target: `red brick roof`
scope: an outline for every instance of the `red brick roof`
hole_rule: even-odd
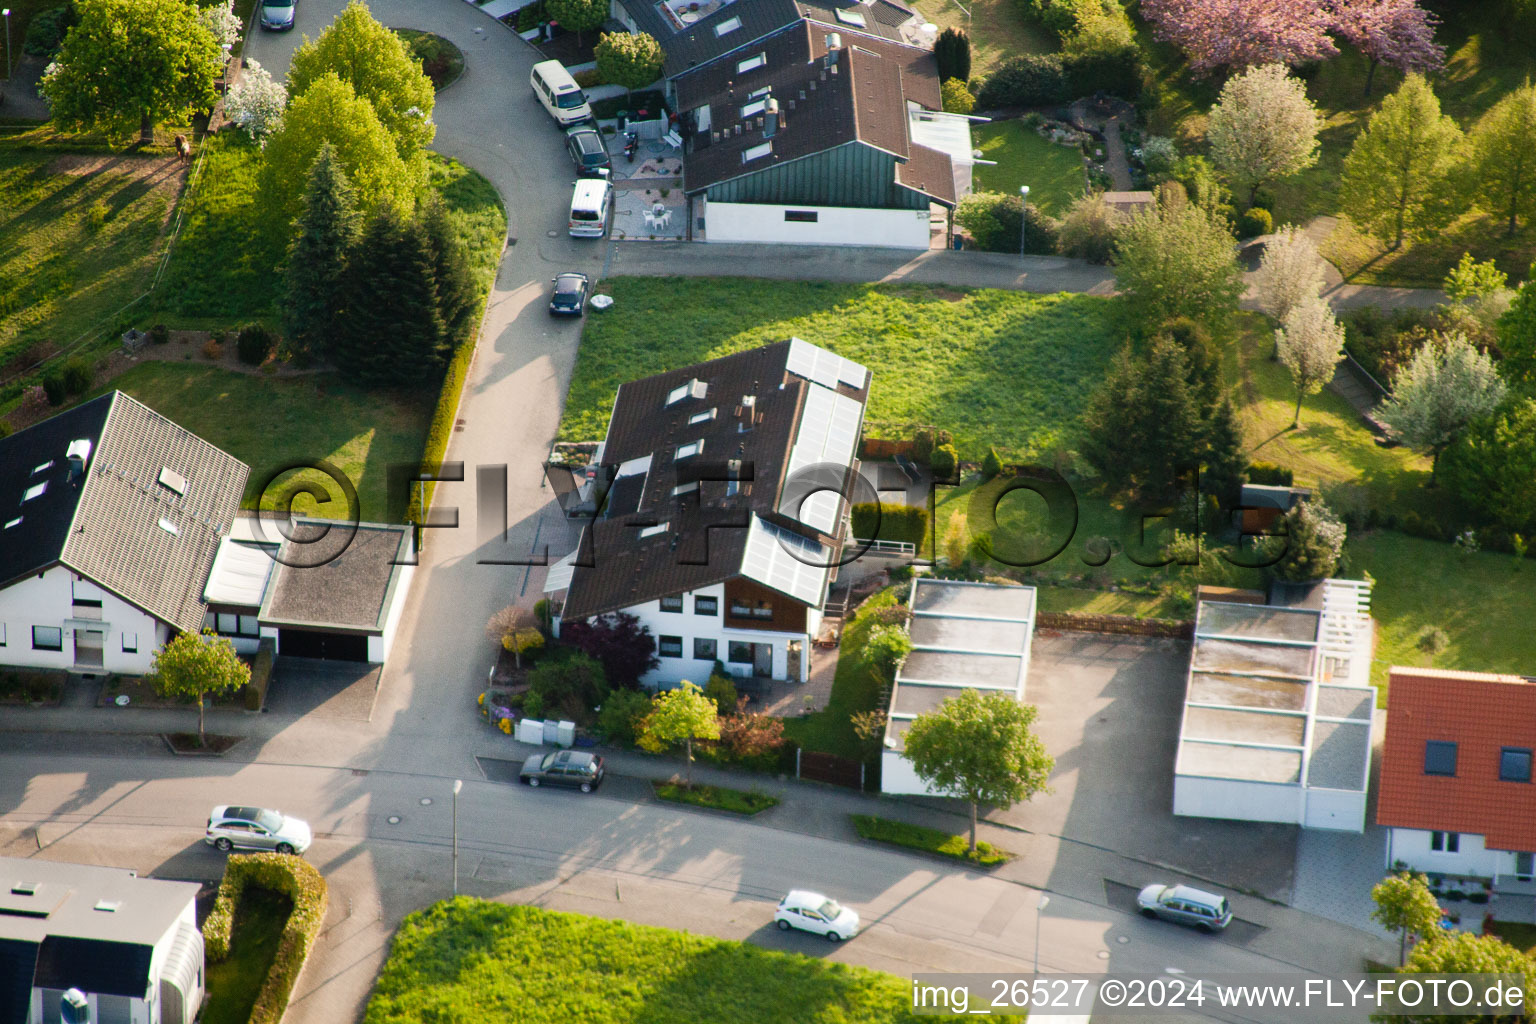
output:
[[[1536,748],[1536,685],[1521,676],[1393,667],[1389,679],[1387,718],[1376,818],[1381,826],[1482,834],[1489,849],[1536,851],[1536,782],[1500,781],[1499,762],[1502,747]],[[1458,745],[1455,776],[1425,775],[1424,764],[1426,741],[1452,741]]]

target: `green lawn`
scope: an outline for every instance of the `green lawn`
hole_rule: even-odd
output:
[[[1046,213],[1059,216],[1085,191],[1087,183],[1080,152],[1077,148],[1054,144],[1023,125],[1019,118],[987,124],[977,124],[972,128],[973,143],[986,160],[996,161],[997,166],[975,165],[973,169],[974,190],[1016,194],[1021,184],[1030,186],[1029,200]]]
[[[245,1024],[250,1018],[252,1006],[267,977],[284,928],[292,910],[292,902],[286,895],[250,886],[241,895],[234,920],[229,957],[221,963],[209,963],[206,970],[207,1000],[200,1019],[203,1024]]]
[[[877,623],[872,614],[879,609],[896,606],[896,593],[908,584],[900,584],[872,596],[847,623],[842,633],[831,695],[825,708],[808,716],[785,719],[784,737],[806,750],[834,754],[857,761],[865,759],[862,744],[854,730],[851,721],[852,714],[884,707],[885,684],[875,677],[871,667],[863,658],[863,649],[870,629]]]
[[[400,522],[404,514],[407,494],[387,495],[386,473],[391,464],[419,465],[433,395],[401,395],[361,389],[342,383],[334,374],[289,378],[237,373],[195,362],[143,362],[107,385],[127,393],[253,467],[242,505],[253,508],[268,478],[286,467],[327,459],[354,483],[364,521]],[[264,503],[269,509],[277,492],[304,481],[322,484],[328,479],[315,471],[283,475]],[[348,516],[340,494],[334,494],[338,504],[316,508],[306,500],[294,506],[300,511],[340,519]]]
[[[923,1020],[912,1012],[909,980],[816,957],[771,951],[750,944],[524,906],[512,906],[460,897],[408,916],[398,931],[367,1008],[363,1024],[431,1024],[483,1020],[509,1024],[895,1024]],[[766,924],[771,912],[765,904],[757,910]]]
[[[0,295],[0,364],[29,353],[28,364],[45,353],[37,344],[55,348],[72,342],[147,289],[164,242],[162,232],[181,183],[176,166],[161,159],[109,154],[70,153],[46,148],[24,148],[26,142],[0,141]]]
[[[989,443],[1016,455],[1051,446],[1067,435],[1117,345],[1110,300],[1078,295],[1041,295],[999,290],[962,290],[912,285],[869,285],[726,278],[618,278],[604,280],[601,290],[616,297],[613,308],[589,316],[559,432],[561,441],[593,440],[603,437],[617,386],[628,380],[797,336],[869,366],[873,374],[865,434],[874,437],[905,437],[916,424],[939,424],[953,431],[962,457],[979,458]]]
[[[860,837],[868,840],[920,851],[988,867],[1008,862],[1014,855],[979,839],[976,852],[973,856],[969,850],[968,836],[951,834],[939,830],[869,815],[850,815],[850,819]]]
[[[1020,0],[964,0],[963,7],[954,0],[917,0],[914,4],[926,20],[942,28],[955,27],[969,34],[972,44],[971,78],[983,77],[997,64],[1011,57],[1024,54],[1053,52],[1057,47],[1053,36],[1024,13]]]

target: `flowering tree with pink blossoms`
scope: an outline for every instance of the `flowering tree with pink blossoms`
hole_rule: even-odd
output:
[[[1335,5],[1335,25],[1339,35],[1362,52],[1369,60],[1370,66],[1365,85],[1365,95],[1370,96],[1376,68],[1382,63],[1404,72],[1430,72],[1440,69],[1444,65],[1445,49],[1433,39],[1438,19],[1413,0],[1340,0]]]

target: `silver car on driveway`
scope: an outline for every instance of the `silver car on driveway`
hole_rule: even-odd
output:
[[[205,841],[221,851],[236,849],[277,852],[287,854],[303,854],[311,844],[313,836],[309,825],[302,820],[284,815],[278,811],[247,806],[221,805],[214,807],[207,821]]]
[[[1231,923],[1233,916],[1227,898],[1188,886],[1172,886],[1155,884],[1144,887],[1138,894],[1137,900],[1141,915],[1151,918],[1159,918],[1194,927],[1199,931],[1210,933],[1223,930]]]

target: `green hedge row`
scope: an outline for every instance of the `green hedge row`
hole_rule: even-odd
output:
[[[257,711],[262,709],[270,682],[275,660],[275,646],[272,638],[262,638],[259,644],[258,650],[253,660],[250,677],[243,694],[246,710]]]
[[[852,529],[853,536],[860,539],[877,539],[911,543],[920,547],[927,535],[929,515],[926,509],[918,506],[890,505],[879,503],[864,503],[854,505],[851,511]]]
[[[1106,53],[1025,55],[1012,58],[1000,64],[986,80],[977,96],[978,108],[1026,107],[1062,104],[1101,91],[1129,100],[1140,95],[1143,68],[1140,54],[1133,46]]]
[[[265,889],[288,895],[294,908],[285,926],[268,975],[253,1005],[249,1024],[280,1024],[293,988],[320,930],[327,908],[327,885],[317,869],[297,856],[269,853],[230,856],[213,910],[203,925],[205,952],[209,960],[218,963],[228,957],[235,912],[243,891],[248,888]]]

